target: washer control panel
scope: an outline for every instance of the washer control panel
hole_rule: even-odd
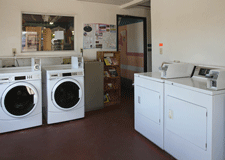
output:
[[[83,72],[67,72],[63,73],[54,73],[50,74],[50,78],[57,78],[62,77],[75,76],[82,76],[83,74]]]
[[[41,79],[41,75],[39,74],[32,74],[30,75],[25,75],[11,76],[1,76],[0,79],[0,83],[7,83],[17,81],[32,80],[34,80]]]

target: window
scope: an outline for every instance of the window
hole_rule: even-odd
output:
[[[23,13],[22,16],[22,52],[41,51],[51,51],[70,50],[74,50],[74,18],[73,16],[69,16],[51,15],[31,14]]]

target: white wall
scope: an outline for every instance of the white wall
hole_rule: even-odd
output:
[[[135,23],[127,25],[127,52],[144,53],[143,46],[144,42],[143,44],[143,22],[137,22],[139,23]]]
[[[158,71],[158,67],[160,66],[163,61],[169,61],[178,60],[186,62],[198,63],[202,64],[215,65],[225,66],[225,10],[224,8],[225,4],[225,0],[185,0],[187,1],[179,0],[151,0],[151,12],[152,34],[152,40],[153,48],[152,57],[153,67],[153,71]],[[164,43],[162,56],[159,53],[159,43]]]
[[[83,23],[101,23],[116,24],[116,14],[129,15],[135,16],[146,17],[150,20],[149,10],[139,9],[120,9],[119,6],[96,3],[86,2],[82,2],[74,0],[0,0],[0,56],[12,56],[12,48],[16,48],[18,55],[29,55],[27,56],[36,55],[62,55],[66,52],[56,51],[58,52],[51,52],[21,53],[21,26],[22,12],[24,12],[54,14],[71,15],[75,15],[75,45],[76,49],[75,52],[67,52],[65,54],[71,54],[80,55],[79,51],[83,46]],[[95,59],[97,49],[93,49],[89,50],[84,50],[84,57],[87,59]]]

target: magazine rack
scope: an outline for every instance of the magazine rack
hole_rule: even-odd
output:
[[[121,79],[120,60],[120,52],[118,51],[97,51],[97,60],[100,61],[104,62],[104,106],[107,106],[116,104],[120,103],[121,95]]]

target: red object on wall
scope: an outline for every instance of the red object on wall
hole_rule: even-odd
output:
[[[159,43],[159,46],[163,46],[163,43]]]

